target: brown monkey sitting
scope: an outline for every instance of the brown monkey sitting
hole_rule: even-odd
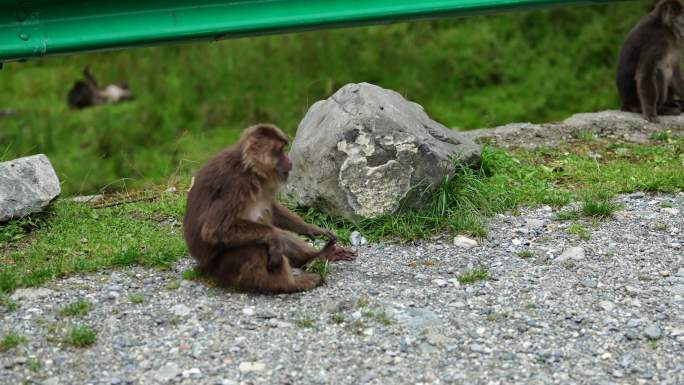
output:
[[[186,211],[183,222],[185,239],[191,254],[198,262],[199,268],[209,275],[214,277],[224,286],[235,286],[246,290],[277,293],[288,293],[310,289],[321,284],[323,279],[317,274],[292,275],[291,266],[300,267],[315,258],[330,260],[353,260],[356,254],[353,250],[335,246],[336,238],[331,232],[305,222],[286,208],[275,201],[275,196],[280,186],[287,178],[292,165],[284,150],[289,139],[274,125],[260,124],[246,129],[238,143],[224,150],[212,158],[196,174],[193,185],[188,194]],[[291,232],[311,238],[322,235],[328,238],[328,244],[320,251],[316,250]]]
[[[102,90],[98,89],[96,78],[90,73],[88,65],[82,70],[86,81],[77,81],[70,90],[67,97],[67,101],[70,108],[80,109],[104,103],[115,103],[127,100],[131,100],[132,96],[126,83],[122,82],[109,85]]]
[[[620,52],[617,67],[616,83],[622,102],[622,110],[640,113],[649,121],[657,122],[657,115],[679,115],[682,111],[682,102],[674,99],[675,94],[684,100],[684,81],[680,72],[681,52],[684,45],[684,6],[677,0],[661,0],[650,13],[643,17],[627,36]]]

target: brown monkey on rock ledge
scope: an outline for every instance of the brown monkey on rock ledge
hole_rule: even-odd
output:
[[[299,267],[316,258],[332,261],[353,260],[356,254],[353,250],[337,246],[335,234],[305,222],[296,215],[275,201],[275,196],[280,186],[287,178],[292,165],[284,150],[289,140],[275,125],[259,124],[245,130],[238,143],[220,152],[198,171],[188,195],[186,210],[183,223],[185,239],[191,254],[198,262],[200,270],[215,278],[224,286],[234,286],[246,290],[276,293],[290,293],[314,288],[322,283],[321,275],[308,273],[296,276],[292,275],[291,266]],[[316,250],[293,233],[313,238],[322,235],[329,239],[323,250]]]
[[[616,83],[622,102],[622,111],[641,113],[648,121],[657,122],[657,115],[679,115],[682,111],[683,102],[674,100],[675,94],[684,100],[684,81],[680,71],[681,53],[684,46],[684,6],[677,0],[661,0],[649,14],[643,17],[628,35],[620,51],[617,67]]]

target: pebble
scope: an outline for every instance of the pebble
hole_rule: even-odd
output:
[[[154,373],[154,377],[156,381],[163,383],[169,382],[174,378],[180,374],[180,369],[176,363],[171,362],[166,364],[161,367]]]
[[[453,240],[453,245],[467,250],[475,247],[478,246],[478,242],[475,240],[462,235],[457,235]]]
[[[170,310],[172,314],[177,316],[180,317],[184,317],[190,314],[191,310],[190,308],[183,304],[178,304],[173,306]]]
[[[653,324],[648,324],[650,325],[646,326],[643,332],[644,336],[652,340],[656,340],[660,338],[662,334],[661,330],[657,325]]]
[[[258,372],[262,372],[266,370],[266,366],[264,363],[258,362],[243,362],[239,364],[239,371],[243,373]]]
[[[368,242],[366,238],[362,236],[360,232],[356,231],[353,231],[350,235],[350,243],[355,247],[364,245],[368,244]]]
[[[581,247],[578,246],[565,249],[557,259],[556,257],[556,262],[562,262],[570,260],[581,260],[585,258],[585,250]]]

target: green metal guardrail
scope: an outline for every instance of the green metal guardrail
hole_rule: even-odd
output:
[[[214,39],[367,24],[388,23],[406,20],[489,13],[511,10],[560,5],[608,3],[616,0],[431,0],[419,1],[397,0],[323,0],[315,1],[293,0],[201,0],[195,1],[165,0],[96,0],[86,1],[64,0],[36,0],[14,1],[0,0],[0,62],[79,52],[112,49],[196,39]]]

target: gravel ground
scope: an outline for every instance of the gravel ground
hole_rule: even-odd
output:
[[[640,143],[653,143],[652,136],[657,133],[667,132],[672,136],[684,136],[684,115],[674,116],[659,116],[659,123],[652,123],[645,120],[640,114],[611,110],[576,114],[561,122],[537,124],[527,123],[514,123],[492,128],[464,131],[463,134],[478,142],[484,142],[504,148],[511,148],[520,147],[524,148],[553,147],[571,140],[578,132],[590,133],[596,138],[602,138],[607,140]]]
[[[572,222],[557,221],[550,206],[523,210],[518,214],[492,217],[490,235],[471,250],[456,246],[449,235],[412,245],[378,244],[359,246],[358,262],[334,264],[326,286],[302,294],[273,296],[232,293],[195,281],[181,281],[180,272],[193,266],[187,257],[171,271],[160,272],[139,267],[59,280],[38,289],[18,290],[14,295],[21,307],[11,313],[0,307],[0,335],[16,330],[28,340],[19,347],[0,353],[0,384],[17,384],[379,384],[684,384],[684,193],[650,196],[639,193],[618,197],[623,207],[611,221],[582,221],[591,238],[585,241],[567,231]],[[62,342],[67,329],[78,324],[88,325],[98,331],[96,343],[88,348],[76,348]],[[60,315],[62,307],[82,297],[94,304],[92,310],[81,318]],[[490,271],[490,279],[469,284],[459,284],[458,274],[480,266]],[[131,300],[131,295],[143,295],[142,304]]]

